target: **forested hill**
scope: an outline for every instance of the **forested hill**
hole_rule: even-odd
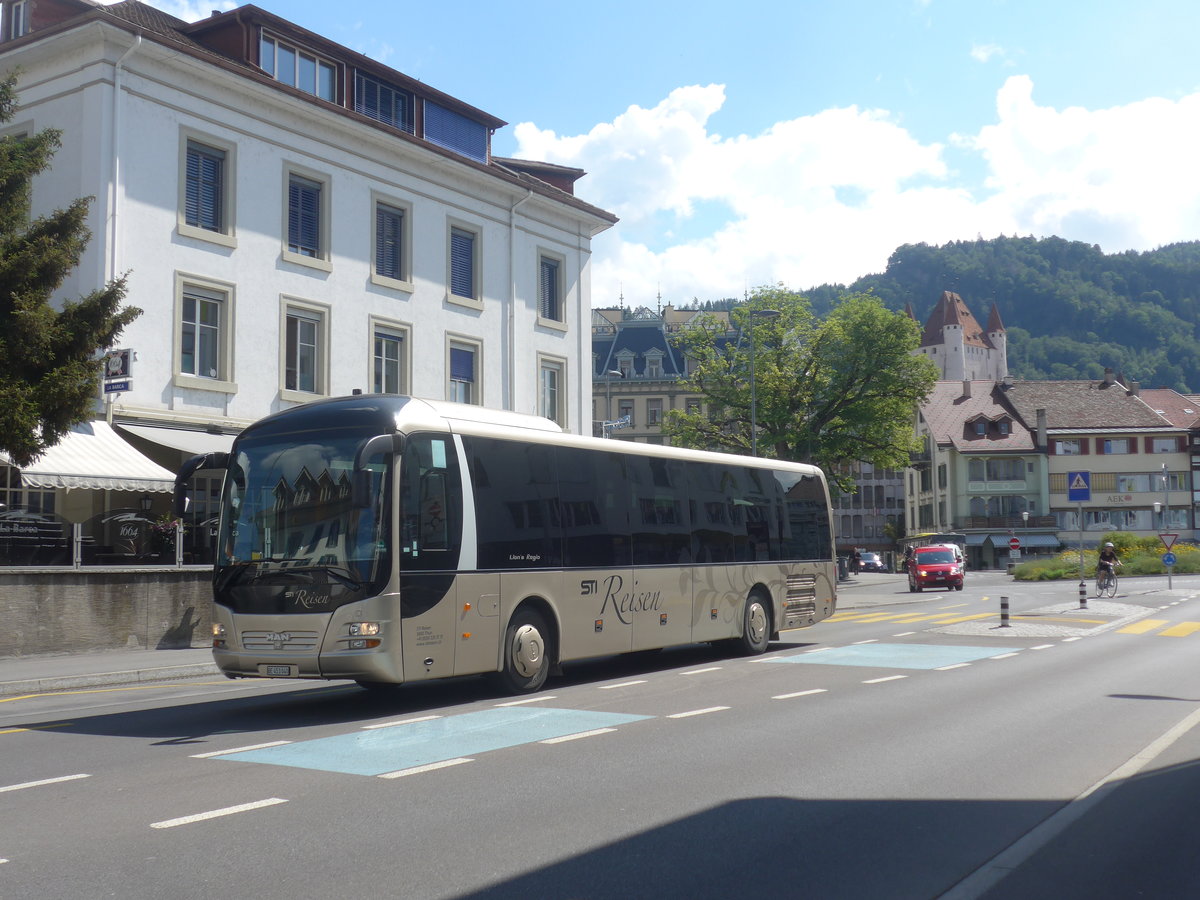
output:
[[[1174,244],[1153,251],[1106,254],[1097,246],[1055,238],[1003,238],[955,242],[943,246],[903,245],[891,255],[885,273],[865,276],[847,288],[853,292],[872,290],[891,308],[901,310],[909,303],[922,325],[945,289],[959,294],[984,327],[994,300],[1008,334],[1008,364],[1011,375],[1020,379],[1100,379],[1107,366],[1146,387],[1168,387],[1185,392],[1200,392],[1200,241]],[[844,286],[824,285],[806,292],[819,313],[824,314]]]

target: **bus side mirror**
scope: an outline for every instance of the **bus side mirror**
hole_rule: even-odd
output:
[[[196,471],[204,469],[216,469],[225,470],[229,465],[229,453],[219,451],[193,456],[184,463],[176,476],[174,487],[173,506],[175,518],[183,517],[187,510],[188,503],[187,488],[192,476]]]
[[[365,467],[366,461],[373,456],[386,453],[399,454],[402,450],[402,437],[394,434],[384,434],[373,437],[364,443],[357,453],[354,461],[351,485],[352,489],[352,503],[355,508],[366,508],[373,505],[372,486],[372,472]]]

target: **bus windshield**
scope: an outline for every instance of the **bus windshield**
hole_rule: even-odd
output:
[[[364,588],[385,582],[390,558],[387,525],[389,456],[377,455],[361,462],[370,491],[355,490],[354,464],[357,452],[372,435],[337,433],[268,434],[245,436],[236,443],[229,465],[222,500],[221,532],[215,579],[219,601],[236,606],[260,606],[261,592],[244,593],[253,585],[313,584],[313,589],[284,591],[285,595],[318,598],[319,603],[300,603],[301,609],[334,606],[362,598]]]

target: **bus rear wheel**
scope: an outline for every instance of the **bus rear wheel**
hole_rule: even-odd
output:
[[[771,632],[771,617],[764,598],[759,592],[749,595],[744,608],[743,630],[739,643],[740,649],[747,655],[758,655],[764,653],[768,648]]]
[[[525,608],[517,611],[511,620],[506,631],[503,652],[503,666],[498,675],[501,687],[508,693],[534,693],[543,686],[549,674],[552,654],[551,639],[544,618],[536,610]]]

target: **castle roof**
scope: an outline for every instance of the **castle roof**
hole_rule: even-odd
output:
[[[961,326],[964,346],[974,346],[990,349],[995,349],[993,344],[959,295],[949,291],[944,291],[927,320],[921,340],[921,347],[937,346],[944,343],[943,329],[948,326]],[[993,305],[994,322],[999,323],[999,316]],[[997,329],[991,327],[992,319],[989,319],[989,331],[1003,330],[1003,326]]]

